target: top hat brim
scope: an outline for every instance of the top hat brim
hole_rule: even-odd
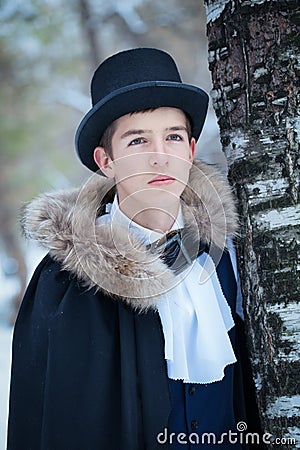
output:
[[[197,142],[203,127],[207,113],[208,103],[208,96],[206,92],[195,86],[179,82],[157,81],[147,81],[126,86],[115,91],[98,102],[93,107],[85,116],[78,127],[75,138],[76,151],[82,163],[94,172],[100,170],[93,158],[94,149],[97,147],[102,136],[107,127],[115,120],[126,114],[137,111],[160,107],[172,107],[180,109],[186,113],[191,121],[192,135]]]

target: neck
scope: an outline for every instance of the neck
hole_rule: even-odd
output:
[[[163,208],[160,206],[149,206],[141,209],[140,205],[135,205],[131,202],[125,200],[119,203],[119,207],[122,212],[131,220],[141,226],[148,229],[162,233],[168,232],[172,227],[178,215],[179,208],[180,202],[178,198],[177,201],[171,204],[169,204],[167,208]],[[135,206],[139,206],[138,208]]]

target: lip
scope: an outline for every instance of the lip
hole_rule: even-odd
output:
[[[167,175],[159,175],[157,176],[148,182],[148,184],[153,185],[159,186],[160,185],[165,185],[173,183],[176,180],[172,177]]]

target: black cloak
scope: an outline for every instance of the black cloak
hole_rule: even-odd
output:
[[[174,275],[160,258],[153,260],[137,241],[133,251],[128,248],[128,235],[118,228],[112,237],[112,230],[95,224],[96,217],[103,212],[104,199],[111,189],[110,181],[96,175],[97,181],[92,181],[81,190],[44,195],[26,207],[24,225],[26,235],[37,239],[51,250],[38,267],[28,287],[15,324],[7,450],[153,450],[162,448],[155,437],[167,426],[170,409],[170,399],[166,363],[164,357],[164,339],[159,315],[155,307],[162,291],[174,283]],[[205,241],[223,250],[227,236],[233,235],[236,228],[236,213],[226,181],[206,166],[197,164],[191,172],[190,183],[182,195],[183,209],[187,231],[194,237],[197,233]],[[238,361],[235,370],[235,408],[237,420],[246,420],[249,429],[257,431],[259,427],[252,380],[241,320],[236,315],[236,336],[235,351]],[[243,376],[247,377],[246,397]]]

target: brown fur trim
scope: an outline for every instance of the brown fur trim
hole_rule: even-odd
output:
[[[103,199],[113,187],[113,182],[104,177],[94,174],[82,188],[42,195],[27,205],[24,209],[22,224],[25,237],[38,241],[43,247],[48,248],[52,257],[61,263],[63,268],[75,275],[89,288],[94,287],[131,305],[134,309],[143,310],[156,306],[164,293],[180,281],[158,256],[152,255],[139,241],[120,226],[112,226],[104,224],[96,225],[96,220],[99,210],[103,208]],[[189,183],[182,195],[182,208],[187,233],[197,242],[200,238],[207,243],[211,242],[217,247],[221,249],[225,246],[226,236],[235,234],[237,227],[237,216],[230,188],[226,179],[207,165],[200,163],[194,163],[190,175]]]

